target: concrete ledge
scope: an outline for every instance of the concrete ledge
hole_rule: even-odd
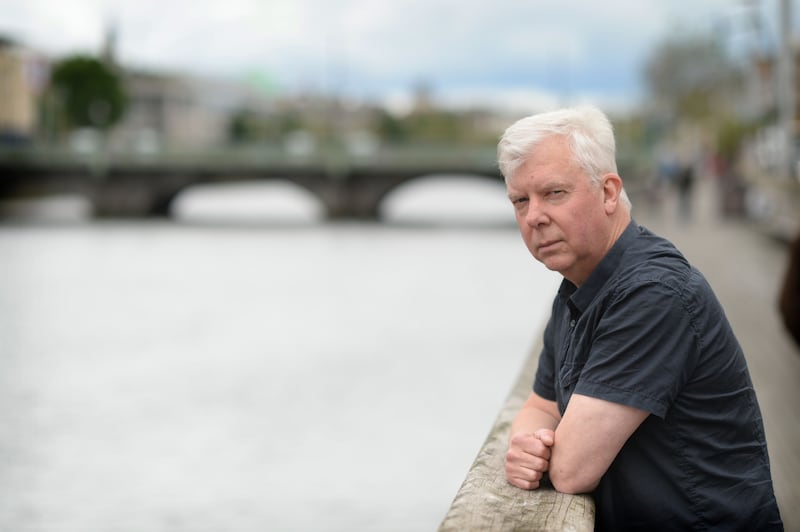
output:
[[[528,491],[515,488],[506,482],[504,468],[504,460],[511,423],[518,410],[529,395],[541,345],[534,347],[479,453],[469,471],[440,527],[438,532],[491,531],[590,532],[594,531],[595,508],[593,499],[588,495],[569,495],[560,493],[549,487]]]

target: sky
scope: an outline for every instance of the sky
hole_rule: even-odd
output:
[[[778,17],[780,0],[413,0],[140,0],[0,0],[0,34],[51,55],[98,52],[109,27],[116,28],[116,50],[120,64],[142,68],[255,81],[263,88],[280,93],[304,91],[333,93],[355,99],[401,104],[417,87],[426,87],[438,103],[455,107],[486,103],[502,107],[541,107],[588,101],[610,108],[632,107],[644,97],[641,69],[655,47],[669,37],[716,31],[730,48],[738,52],[779,42]],[[762,26],[760,34],[754,30],[752,14],[757,14]]]

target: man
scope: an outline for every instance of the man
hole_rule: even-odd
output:
[[[526,117],[507,129],[498,146],[498,157],[522,237],[535,258],[564,277],[547,324],[533,390],[512,424],[506,467],[507,481],[521,489],[537,489],[546,471],[554,488],[565,493],[593,493],[596,501],[596,530],[726,530],[758,531],[783,529],[774,494],[761,416],[743,353],[713,292],[705,280],[670,243],[638,225],[631,219],[630,204],[616,169],[614,131],[604,113],[588,105]]]

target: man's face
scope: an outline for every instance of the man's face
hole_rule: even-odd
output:
[[[508,194],[515,210],[516,220],[525,243],[533,256],[551,270],[557,271],[576,285],[582,284],[600,261],[613,243],[611,239],[611,223],[606,213],[603,187],[594,185],[580,167],[574,162],[566,139],[559,136],[553,136],[544,140],[535,148],[531,157],[507,181]]]

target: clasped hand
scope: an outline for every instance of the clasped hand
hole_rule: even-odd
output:
[[[548,469],[555,436],[554,431],[547,429],[540,429],[532,433],[522,433],[514,435],[511,439],[506,456],[505,469],[508,482],[519,488],[530,490],[538,488],[544,474]]]

